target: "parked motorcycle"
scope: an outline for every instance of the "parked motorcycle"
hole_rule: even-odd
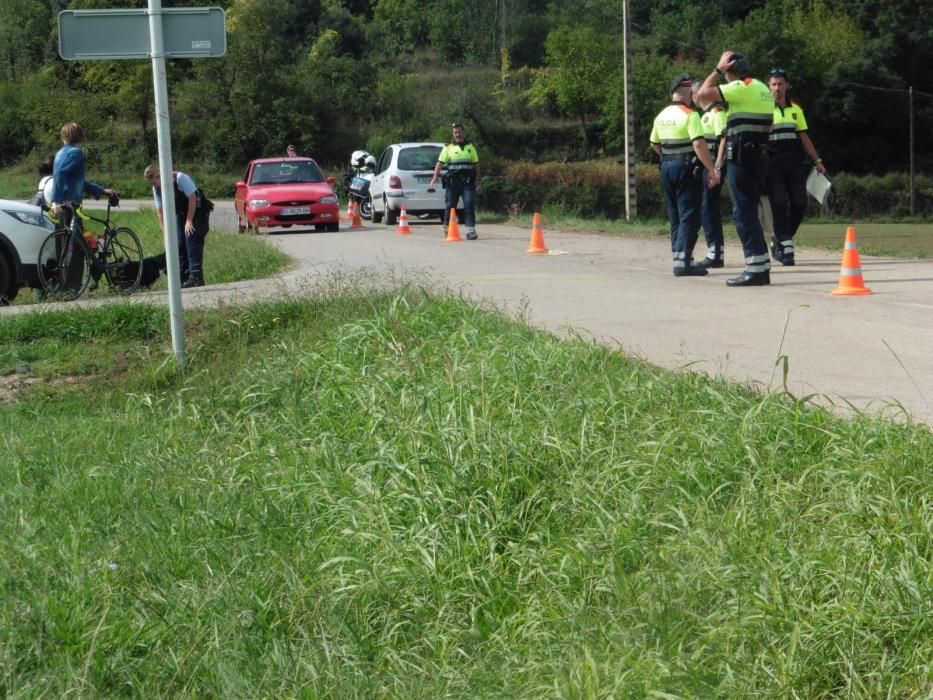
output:
[[[351,155],[349,168],[344,178],[344,193],[349,201],[354,201],[358,203],[361,217],[368,220],[372,219],[372,204],[369,194],[369,190],[374,174],[376,163],[375,157],[365,151],[357,150]]]

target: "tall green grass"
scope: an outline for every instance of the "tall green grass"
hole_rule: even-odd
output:
[[[426,294],[414,288],[385,292],[323,288],[310,299],[188,314],[191,368],[181,375],[169,361],[163,311],[120,307],[6,319],[0,337],[9,356],[34,347],[33,362],[52,378],[65,372],[63,348],[86,356],[89,368],[74,384],[35,390],[2,409],[4,466],[0,467],[0,581],[0,687],[11,696],[85,696],[502,698],[927,697],[933,692],[932,441],[927,428],[863,417],[840,419],[785,395],[763,396],[692,372],[668,373],[585,341],[564,341],[450,296]],[[117,373],[104,361],[116,351],[129,359]]]

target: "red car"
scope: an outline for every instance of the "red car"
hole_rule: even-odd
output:
[[[334,177],[325,177],[314,159],[303,157],[259,158],[250,162],[242,181],[236,183],[235,203],[238,219],[238,228],[241,233],[248,229],[257,232],[262,228],[302,226],[314,226],[316,231],[338,232],[340,215],[338,200],[333,186],[336,181]]]

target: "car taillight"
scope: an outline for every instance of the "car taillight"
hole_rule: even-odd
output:
[[[391,176],[389,180],[389,189],[402,189],[401,179],[397,176]]]

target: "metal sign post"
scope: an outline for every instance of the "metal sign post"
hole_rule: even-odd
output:
[[[162,176],[162,214],[168,283],[171,334],[175,357],[183,368],[185,364],[184,328],[178,255],[170,251],[178,251],[174,195],[169,112],[165,57],[221,57],[226,51],[225,17],[222,8],[175,8],[162,10],[161,0],[148,0],[148,10],[86,10],[64,11],[59,14],[59,53],[65,60],[102,60],[151,58],[153,73],[156,123],[159,157],[159,169]]]
[[[150,44],[154,85],[155,114],[161,183],[162,216],[169,298],[170,324],[173,347],[176,358],[182,367],[186,365],[179,257],[180,251],[177,240],[172,161],[170,127],[164,47],[161,17],[161,0],[149,0],[149,16]],[[168,254],[174,250],[176,255]]]

